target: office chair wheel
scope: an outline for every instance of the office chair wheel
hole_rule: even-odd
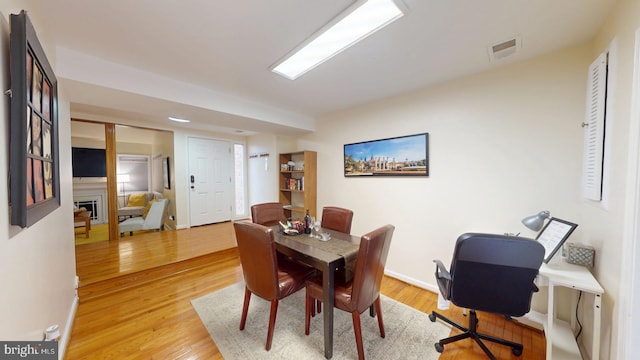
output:
[[[442,353],[444,349],[444,346],[440,343],[439,342],[434,344],[435,348],[435,349],[438,353]]]
[[[512,353],[517,356],[520,356],[522,354],[523,350],[522,348],[512,347]]]
[[[429,318],[431,322],[436,322],[436,316],[433,314],[429,314]]]

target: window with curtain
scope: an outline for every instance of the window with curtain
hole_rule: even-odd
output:
[[[118,154],[117,159],[117,175],[128,175],[128,181],[118,184],[118,188],[123,194],[127,194],[137,192],[148,192],[150,188],[150,168],[149,164],[150,160],[149,156],[141,155],[126,155]]]

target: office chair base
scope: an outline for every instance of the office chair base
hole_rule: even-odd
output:
[[[442,353],[444,349],[444,345],[453,342],[468,338],[474,339],[491,360],[498,360],[481,340],[486,340],[503,345],[510,346],[514,355],[519,356],[522,354],[523,349],[523,345],[517,343],[483,334],[477,332],[478,319],[475,310],[469,310],[469,328],[465,327],[453,321],[434,311],[429,315],[430,321],[435,322],[438,318],[464,332],[461,334],[455,335],[441,340],[434,345],[437,352]]]

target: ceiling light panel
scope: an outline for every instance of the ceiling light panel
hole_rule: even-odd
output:
[[[191,120],[185,119],[174,117],[169,117],[168,119],[175,122],[185,123],[189,123],[190,121]]]
[[[330,22],[299,46],[282,61],[272,68],[272,71],[289,79],[293,80],[314,68],[358,42],[406,14],[407,9],[400,0],[372,0],[362,1],[357,2]]]

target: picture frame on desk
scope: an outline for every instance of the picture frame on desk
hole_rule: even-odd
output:
[[[545,252],[544,263],[548,263],[563,245],[568,238],[577,227],[577,224],[564,220],[552,217],[540,232],[536,238],[536,240],[544,246]]]

